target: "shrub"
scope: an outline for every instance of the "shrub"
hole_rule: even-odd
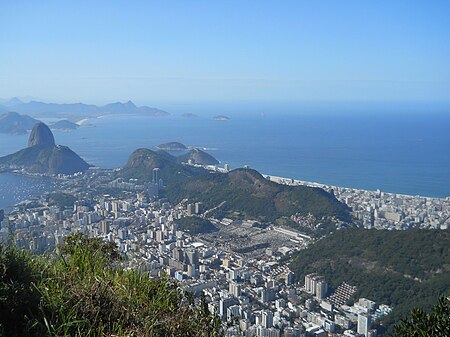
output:
[[[114,244],[103,242],[99,239],[93,239],[78,234],[68,237],[60,248],[60,253],[48,259],[20,251],[15,248],[2,248],[2,269],[0,291],[0,320],[4,334],[10,336],[178,336],[220,336],[220,321],[208,311],[205,303],[196,303],[192,295],[181,290],[177,284],[164,277],[156,281],[137,271],[126,271],[120,265],[120,256]]]

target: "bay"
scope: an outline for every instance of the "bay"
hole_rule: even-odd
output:
[[[450,114],[447,106],[418,106],[413,109],[403,106],[383,106],[363,105],[346,107],[341,105],[334,109],[329,106],[250,104],[216,105],[196,104],[184,105],[169,104],[160,106],[173,114],[168,117],[154,117],[117,115],[88,120],[92,127],[82,127],[73,132],[55,131],[56,143],[69,146],[87,161],[97,166],[113,168],[123,166],[131,152],[140,147],[153,148],[158,144],[177,140],[185,145],[204,147],[222,163],[227,163],[233,168],[249,165],[262,173],[333,185],[372,190],[379,188],[383,191],[396,193],[437,197],[450,197]],[[26,146],[27,135],[16,136],[0,135],[0,155],[5,155]],[[229,116],[230,121],[216,121],[209,118],[221,114]],[[195,113],[199,117],[183,118],[182,113]]]
[[[53,184],[52,179],[45,177],[31,177],[13,174],[13,173],[0,173],[0,209],[5,209],[9,210],[12,206],[18,203],[32,198],[36,196],[40,196],[44,193],[52,190]]]

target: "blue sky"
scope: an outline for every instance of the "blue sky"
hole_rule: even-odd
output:
[[[93,103],[130,99],[145,104],[162,101],[237,101],[242,100],[337,101],[450,101],[450,1],[319,1],[105,1],[15,1],[0,0],[0,97],[29,96],[57,102],[80,101]]]

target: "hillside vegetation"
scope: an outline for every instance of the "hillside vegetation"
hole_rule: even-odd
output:
[[[278,218],[292,215],[297,213],[305,215],[311,213],[318,218],[334,216],[343,220],[350,220],[349,212],[346,206],[338,201],[334,196],[321,189],[302,186],[290,186],[277,184],[266,179],[255,170],[243,169],[237,169],[227,174],[215,173],[192,177],[180,185],[175,186],[168,184],[167,197],[176,202],[186,197],[193,201],[204,201],[206,208],[212,208],[225,201],[226,202],[221,209],[221,213],[228,213],[239,212],[243,218],[257,218],[262,221],[273,221]]]
[[[195,164],[206,165],[215,165],[219,164],[219,161],[209,154],[197,148],[195,148],[182,155],[178,156],[177,157],[178,162],[182,163],[186,163],[190,161],[191,161]]]
[[[89,239],[78,234],[67,238],[60,254],[47,258],[32,255],[14,248],[0,246],[0,336],[147,336],[220,336],[220,322],[210,314],[204,302],[196,304],[192,296],[180,290],[176,284],[166,279],[153,280],[138,271],[125,271],[120,266],[120,257],[113,243],[104,243],[99,239]]]
[[[317,272],[325,276],[330,285],[334,288],[344,281],[359,288],[356,296],[369,298],[377,302],[394,306],[393,312],[382,321],[387,328],[388,333],[392,332],[393,323],[397,322],[413,308],[417,306],[428,309],[442,296],[448,296],[450,292],[450,231],[428,230],[390,231],[375,230],[349,229],[340,232],[318,241],[307,249],[295,255],[290,266],[300,281],[307,273]]]
[[[186,231],[193,235],[202,233],[206,233],[218,231],[218,228],[214,226],[211,222],[205,219],[203,219],[199,217],[189,216],[190,217],[186,217],[176,220],[176,222],[180,227],[181,230]]]
[[[219,216],[224,216],[259,219],[261,221],[273,221],[279,218],[298,214],[305,215],[312,213],[316,218],[333,217],[346,221],[351,221],[350,211],[346,205],[340,202],[332,195],[322,189],[303,186],[290,186],[278,184],[266,179],[255,170],[245,169],[239,169],[226,173],[211,172],[201,169],[183,165],[177,163],[176,158],[162,151],[157,152],[146,149],[138,149],[131,154],[127,163],[119,174],[126,178],[136,178],[142,181],[150,181],[153,168],[160,167],[160,175],[164,180],[166,187],[163,192],[170,202],[175,204],[186,198],[193,202],[200,201],[204,202],[206,208],[214,208],[220,204],[224,205],[214,213]]]
[[[450,336],[450,298],[442,297],[432,309],[431,312],[427,312],[419,308],[414,308],[411,313],[407,318],[401,320],[395,327],[394,337],[408,337],[421,336],[444,337]]]

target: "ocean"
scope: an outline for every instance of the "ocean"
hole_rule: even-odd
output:
[[[0,173],[0,209],[10,210],[12,206],[22,201],[27,200],[33,197],[41,195],[46,192],[51,191],[54,185],[52,179],[45,177],[32,177],[17,175],[9,172],[7,173]]]
[[[157,105],[173,114],[167,117],[156,117],[113,115],[88,120],[89,125],[73,131],[54,131],[56,142],[70,147],[88,162],[101,167],[115,168],[124,165],[133,150],[143,147],[153,149],[158,144],[173,141],[177,141],[189,146],[198,146],[204,148],[222,163],[227,163],[233,168],[249,165],[262,173],[339,186],[371,190],[380,189],[387,192],[434,197],[450,197],[450,108],[445,105],[393,105],[389,106],[365,104],[347,106],[328,104],[317,106],[313,104],[242,104],[182,104]],[[28,135],[2,135],[0,137],[0,157],[26,147]],[[230,121],[217,121],[209,119],[216,115],[230,116]],[[194,113],[199,117],[183,118],[182,113]],[[0,195],[7,192],[0,185]]]

